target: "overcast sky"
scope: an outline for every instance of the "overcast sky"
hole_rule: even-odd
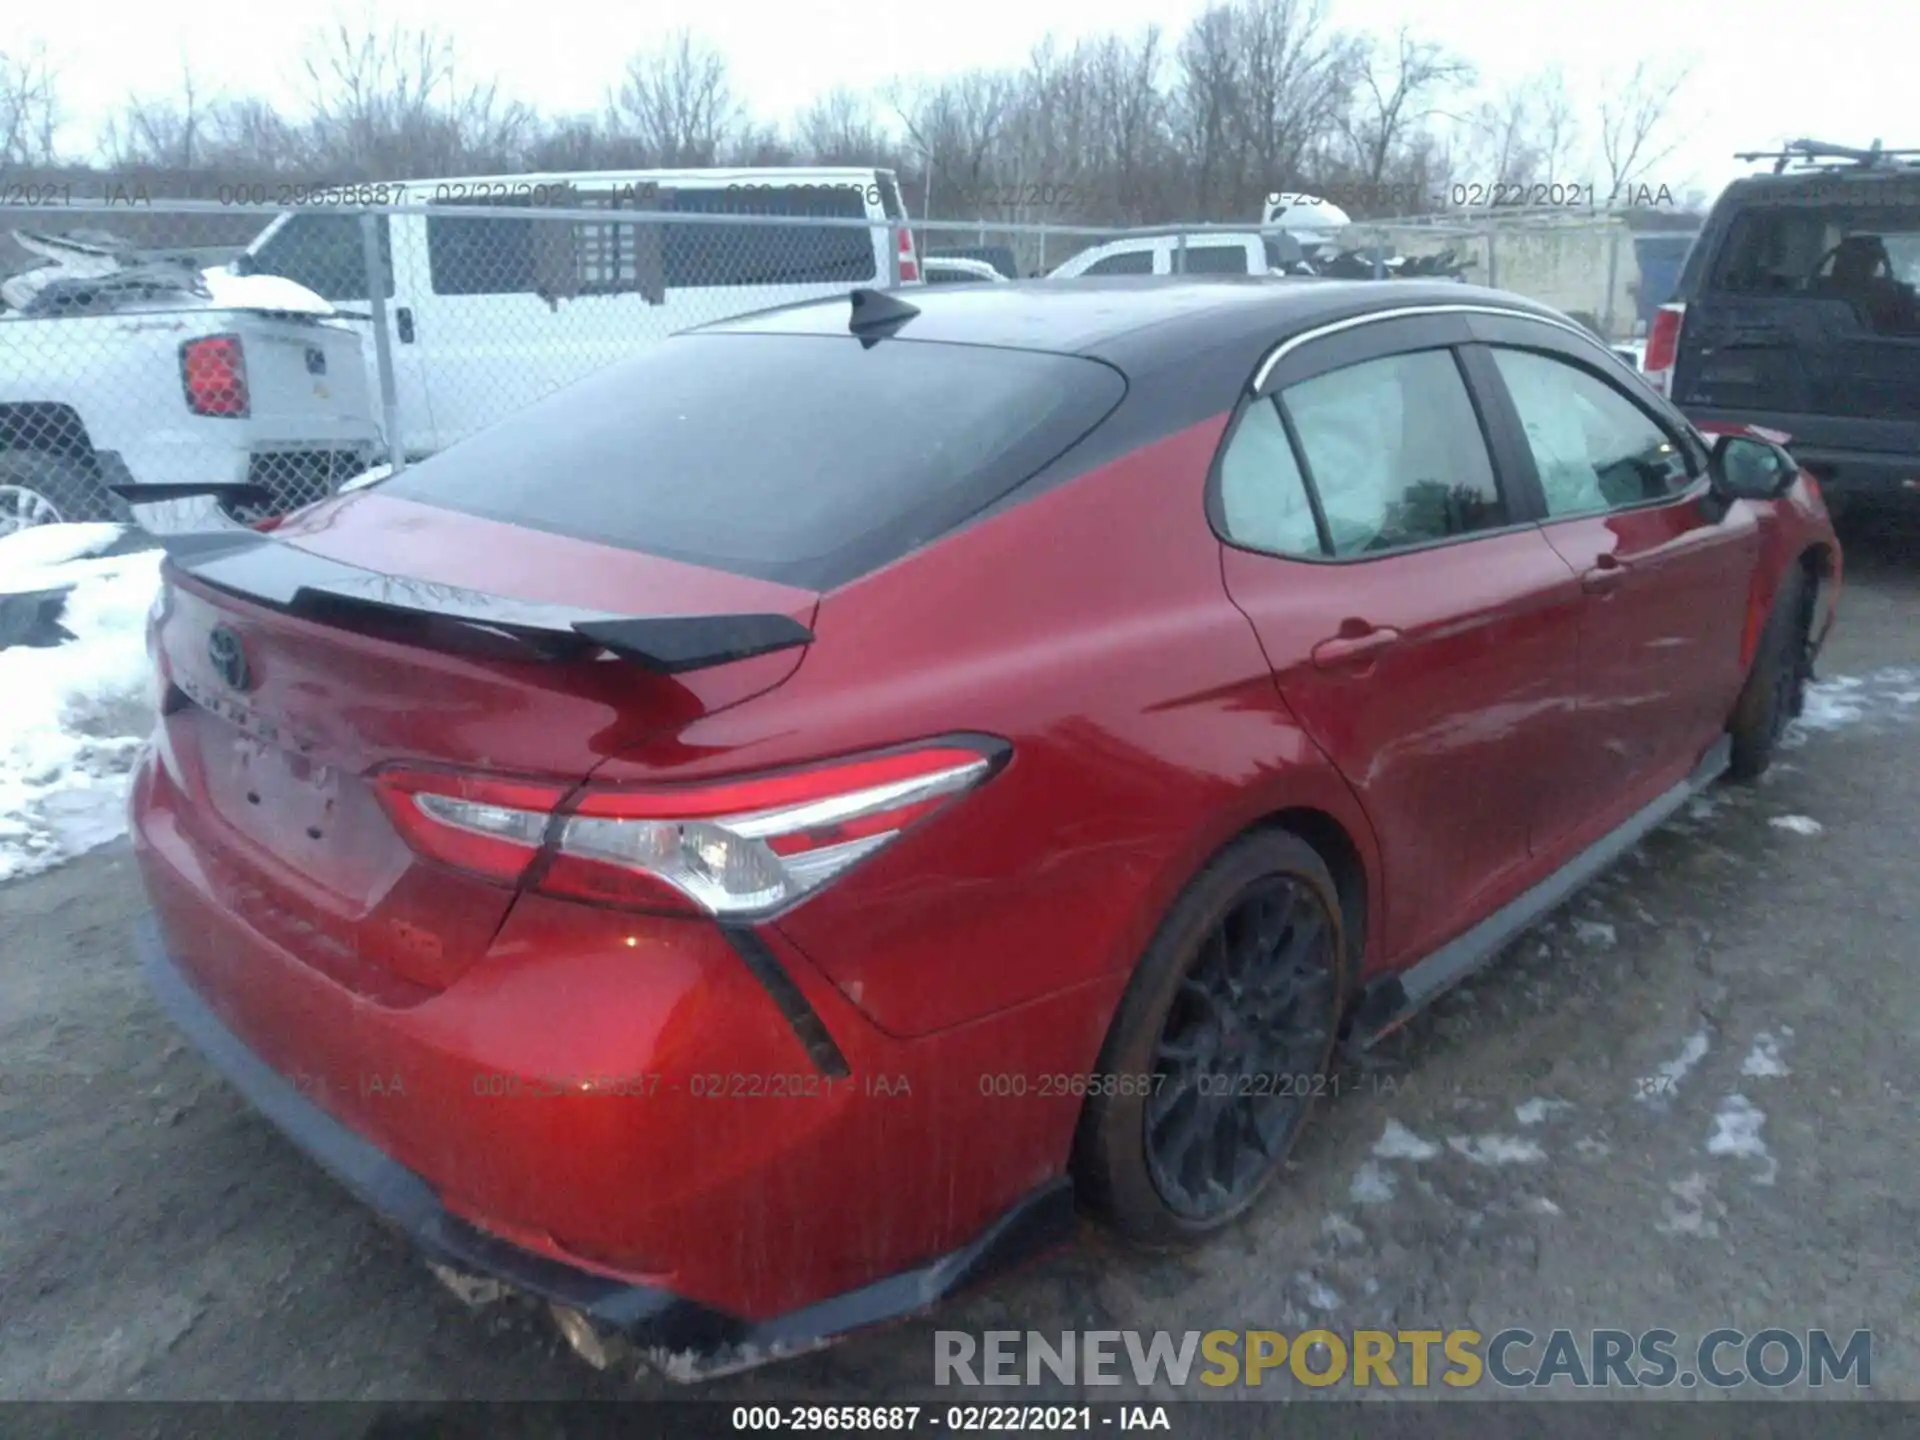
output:
[[[1746,169],[1731,154],[1806,135],[1839,143],[1920,146],[1920,133],[1900,133],[1896,114],[1914,112],[1911,45],[1893,43],[1899,9],[1870,0],[1825,0],[1812,19],[1804,7],[1763,0],[1741,7],[1737,23],[1724,8],[1665,0],[1560,0],[1554,5],[1501,5],[1482,0],[1332,0],[1335,22],[1388,35],[1403,21],[1473,61],[1490,83],[1521,78],[1557,60],[1581,95],[1587,122],[1605,81],[1642,58],[1695,57],[1696,68],[1678,103],[1680,150],[1646,177],[1652,184],[1712,191]],[[453,33],[469,73],[498,75],[508,93],[548,112],[595,110],[627,53],[650,46],[673,27],[688,25],[729,54],[738,91],[761,118],[780,120],[835,84],[872,86],[898,75],[936,75],[978,66],[1015,65],[1048,32],[1063,40],[1157,23],[1175,35],[1205,0],[900,0],[855,4],[848,0],[647,0],[642,6],[563,0],[508,4],[478,0],[381,0],[384,21],[436,25]],[[292,100],[304,34],[329,14],[365,14],[305,5],[156,5],[150,0],[99,0],[88,6],[26,5],[6,22],[10,38],[42,39],[61,73],[70,148],[84,147],[102,119],[129,95],[171,90],[183,56],[205,87]]]

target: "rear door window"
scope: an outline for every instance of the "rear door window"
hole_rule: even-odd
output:
[[[452,296],[533,293],[538,289],[533,217],[524,220],[510,217],[431,214],[426,221],[430,282],[434,294]],[[489,209],[531,209],[529,198],[511,196],[464,203],[483,205]]]
[[[665,282],[669,288],[732,287],[810,283],[857,283],[874,281],[878,272],[873,228],[838,225],[738,225],[705,223],[667,225],[664,243]],[[683,189],[673,192],[666,208],[677,214],[801,217],[846,220],[867,218],[867,185],[846,183]]]
[[[1321,501],[1334,557],[1357,557],[1452,539],[1505,526],[1510,521],[1471,399],[1451,350],[1439,349],[1388,356],[1334,370],[1286,388],[1280,400],[1299,440],[1311,484]]]
[[[867,350],[853,337],[714,334],[676,336],[521,411],[382,483],[380,494],[809,588],[828,589],[936,537],[1039,471],[1102,420],[1126,391],[1120,373],[1097,361],[1053,354],[892,339]]]
[[[1082,273],[1089,276],[1100,275],[1148,275],[1154,273],[1154,253],[1151,247],[1120,252],[1106,256],[1092,264]]]
[[[263,242],[247,261],[250,272],[284,277],[335,303],[370,300],[361,217],[355,214],[310,212],[293,214]],[[383,296],[390,297],[395,293],[389,219],[385,214],[375,216]]]
[[[1251,273],[1248,247],[1242,244],[1213,244],[1209,245],[1188,245],[1185,254],[1185,271],[1190,274],[1228,274],[1243,275]],[[1179,252],[1175,249],[1176,260]]]

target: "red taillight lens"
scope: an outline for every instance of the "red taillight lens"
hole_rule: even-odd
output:
[[[180,347],[183,386],[188,407],[195,415],[246,418],[250,407],[244,356],[240,338],[234,335],[216,335],[188,341]]]
[[[1649,330],[1642,368],[1651,383],[1663,393],[1669,393],[1686,306],[1679,303],[1668,303],[1657,308]]]
[[[571,787],[451,772],[392,769],[375,774],[376,792],[402,835],[421,855],[502,883],[518,883],[540,851],[554,812]]]
[[[901,282],[917,282],[920,278],[917,257],[911,232],[904,228],[897,231],[898,263]]]
[[[540,892],[624,907],[735,916],[779,908],[827,883],[993,773],[1002,747],[968,743],[934,745],[768,776],[685,787],[646,789],[586,787],[573,805],[561,809],[564,792],[556,787],[484,777],[398,770],[377,776],[389,813],[420,853],[506,883],[528,879]]]

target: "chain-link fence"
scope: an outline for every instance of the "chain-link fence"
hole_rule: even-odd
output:
[[[1265,273],[1286,258],[1254,226],[1169,226],[1147,230],[904,220],[852,187],[682,189],[668,197],[652,187],[525,187],[475,204],[298,207],[155,200],[133,212],[106,205],[0,211],[0,231],[31,264],[0,281],[0,530],[35,521],[125,516],[110,487],[225,484],[215,500],[141,506],[138,519],[158,530],[203,522],[209,502],[243,523],[320,499],[372,465],[405,466],[670,334],[714,320],[860,287],[915,283],[994,283],[1041,274]],[[1458,277],[1531,293],[1612,333],[1632,258],[1631,238],[1520,241],[1506,228],[1384,223],[1353,231],[1338,244],[1367,259],[1357,273],[1398,274],[1402,261],[1456,249]],[[237,230],[252,234],[229,264],[209,265],[209,256],[233,254]]]

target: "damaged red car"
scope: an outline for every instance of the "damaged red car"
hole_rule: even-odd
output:
[[[867,292],[745,317],[672,338],[398,474],[260,529],[173,536],[150,632],[161,712],[132,793],[135,841],[153,912],[141,940],[150,981],[177,1022],[271,1122],[444,1266],[549,1301],[581,1350],[633,1344],[696,1374],[784,1354],[920,1308],[1064,1237],[1078,1208],[1155,1248],[1216,1232],[1270,1187],[1324,1077],[1541,918],[1710,782],[1763,771],[1795,711],[1834,613],[1842,556],[1814,483],[1764,434],[1703,435],[1581,327],[1517,297],[1459,285],[1212,278]]]

